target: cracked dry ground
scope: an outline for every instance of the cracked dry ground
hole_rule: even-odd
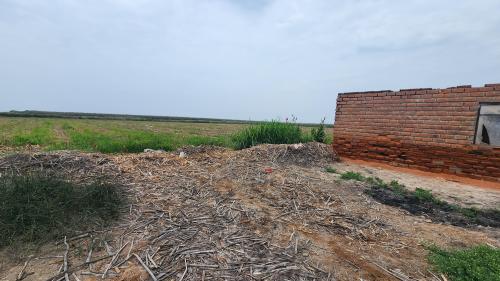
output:
[[[460,247],[483,243],[500,246],[500,234],[497,228],[464,228],[434,223],[427,218],[414,216],[403,210],[378,203],[362,192],[365,188],[362,183],[339,180],[338,175],[325,173],[324,169],[329,161],[328,147],[316,143],[298,149],[285,145],[266,145],[240,151],[208,147],[186,149],[187,157],[181,158],[178,153],[152,153],[121,155],[116,156],[67,152],[41,154],[23,161],[34,163],[15,168],[19,170],[43,167],[65,172],[79,181],[103,172],[114,181],[123,185],[131,201],[122,219],[106,229],[70,242],[68,279],[77,280],[97,280],[105,277],[114,280],[152,280],[151,274],[158,280],[437,280],[427,262],[425,245],[432,243],[445,247]],[[64,280],[64,274],[59,273],[65,246],[46,245],[31,259],[26,271],[32,273],[24,280]],[[0,280],[14,280],[25,262],[19,261],[16,265],[7,262],[3,266]],[[108,258],[90,265],[84,264],[85,260],[95,260],[101,257]],[[91,247],[93,252],[88,259]]]

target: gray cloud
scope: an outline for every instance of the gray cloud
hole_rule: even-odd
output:
[[[394,0],[318,0],[314,1],[274,0],[171,0],[0,0],[0,110],[29,109],[235,118],[268,119],[296,115],[303,121],[319,121],[324,115],[332,119],[337,92],[418,87],[443,87],[465,84],[481,85],[490,82],[500,82],[500,19],[493,11],[500,11],[500,2],[493,0],[466,1]]]

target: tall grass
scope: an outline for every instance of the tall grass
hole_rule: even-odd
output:
[[[17,243],[34,243],[45,242],[63,235],[71,235],[81,231],[88,230],[107,221],[118,217],[120,208],[125,201],[122,194],[116,186],[98,182],[85,185],[78,185],[53,177],[36,174],[17,176],[4,176],[0,178],[0,247]]]
[[[255,125],[253,125],[232,136],[233,145],[237,149],[247,148],[261,144],[290,144],[303,142],[308,140],[304,136],[300,127],[294,123],[285,123],[277,121],[273,121]]]

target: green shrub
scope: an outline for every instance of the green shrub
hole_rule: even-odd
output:
[[[300,127],[294,123],[287,123],[276,121],[272,121],[256,125],[253,125],[232,136],[232,140],[236,149],[248,148],[260,144],[290,144],[303,142],[304,138]]]
[[[347,180],[351,180],[362,181],[365,179],[361,174],[356,172],[349,171],[341,174],[341,179]]]
[[[86,185],[78,185],[59,179],[43,175],[25,175],[23,176],[5,176],[0,179],[0,247],[12,244],[14,242],[31,243],[44,242],[65,235],[70,235],[90,229],[99,224],[105,223],[109,219],[118,217],[120,205],[125,201],[116,186],[99,182]]]
[[[324,121],[325,123],[325,118],[323,118],[318,128],[312,128],[310,133],[314,141],[322,143],[325,143],[326,139],[325,128]]]
[[[481,245],[469,249],[451,250],[444,250],[434,246],[430,247],[429,260],[436,270],[448,276],[453,281],[500,281],[500,249],[496,249],[485,245]]]

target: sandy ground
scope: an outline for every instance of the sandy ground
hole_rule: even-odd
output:
[[[359,161],[348,159],[345,159],[332,165],[339,173],[350,171],[358,172],[367,177],[378,177],[387,182],[395,180],[403,184],[410,189],[421,188],[431,190],[438,197],[446,201],[468,207],[487,208],[500,209],[500,184],[491,182],[481,182],[483,181],[455,177],[446,175],[392,167],[372,162]]]
[[[121,220],[89,236],[70,242],[68,254],[69,269],[74,269],[75,277],[69,274],[70,280],[100,280],[108,267],[106,278],[119,281],[148,280],[146,268],[160,280],[439,280],[427,262],[426,245],[435,244],[441,247],[451,248],[485,244],[500,247],[500,229],[485,227],[460,227],[434,222],[429,217],[413,215],[402,209],[381,204],[364,193],[366,187],[364,183],[340,180],[339,174],[324,172],[327,166],[335,167],[339,171],[359,171],[366,175],[377,176],[387,181],[397,180],[409,187],[431,188],[440,195],[470,205],[493,206],[498,203],[496,191],[462,186],[456,183],[438,179],[429,179],[346,162],[340,163],[331,162],[326,153],[326,147],[310,145],[303,148],[285,145],[270,145],[239,151],[216,148],[195,148],[185,150],[187,157],[180,157],[178,153],[150,153],[119,155],[85,154],[73,152],[43,154],[32,157],[0,161],[0,167],[16,166],[16,170],[44,168],[49,169],[64,166],[64,172],[82,181],[103,172],[123,185],[131,201]],[[25,271],[31,274],[23,280],[44,280],[63,277],[59,272],[64,260],[65,250],[64,245],[46,245],[34,254]],[[4,249],[0,254],[0,280],[15,280],[28,257]],[[93,261],[99,256],[108,259],[78,268],[90,255]]]

